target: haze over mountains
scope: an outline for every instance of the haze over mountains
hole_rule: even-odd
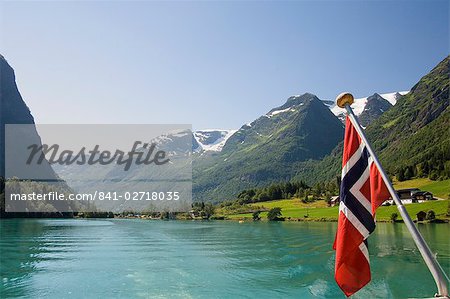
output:
[[[240,190],[266,185],[276,182],[302,179],[311,184],[320,181],[328,181],[334,179],[339,174],[344,127],[342,123],[343,111],[328,100],[321,100],[312,93],[289,97],[284,104],[274,108],[258,118],[236,130],[200,130],[192,133],[193,155],[193,200],[217,202],[234,198]],[[448,135],[449,113],[448,105],[449,73],[449,58],[447,57],[434,69],[417,83],[409,93],[404,91],[385,94],[374,94],[365,98],[356,99],[353,108],[374,145],[387,169],[392,175],[407,168],[420,168],[421,175],[443,178],[450,175],[450,148]],[[2,70],[1,125],[9,123],[34,123],[30,112],[21,98],[14,81],[14,74],[2,57]],[[2,153],[0,163],[4,163],[4,154]]]

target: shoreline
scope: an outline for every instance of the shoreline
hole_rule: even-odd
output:
[[[264,219],[258,220],[256,221],[251,219],[245,218],[241,218],[239,219],[236,218],[232,219],[224,219],[221,221],[227,221],[250,222],[327,222],[331,223],[334,222],[338,222],[338,219],[305,219],[299,218],[280,220],[275,221],[271,221]],[[423,221],[413,220],[414,223],[423,224],[429,224],[427,223],[436,224],[446,224],[450,223],[450,219],[437,219],[433,220],[427,220]],[[378,220],[375,222],[380,223],[394,223],[392,224],[400,223],[404,223],[404,221],[402,220],[391,221],[389,220]]]
[[[48,217],[44,218],[28,217],[13,217],[9,218],[0,218],[0,220],[19,220],[17,219],[26,220],[34,219],[53,220],[106,220],[131,220],[154,221],[181,221],[208,222],[221,221],[230,222],[247,223],[251,222],[253,223],[264,222],[262,223],[271,222],[279,222],[302,223],[306,222],[327,223],[336,223],[339,221],[336,219],[314,219],[294,218],[271,221],[266,219],[254,220],[245,217],[239,218],[211,219],[166,219],[152,218],[130,217],[116,217],[112,218],[96,217],[85,218],[81,217],[63,218],[52,218]],[[434,220],[425,220],[423,221],[413,220],[414,223],[419,224],[450,224],[450,219],[444,219],[438,218]],[[378,223],[390,223],[395,224],[404,223],[404,220],[389,221],[391,220],[377,220]]]

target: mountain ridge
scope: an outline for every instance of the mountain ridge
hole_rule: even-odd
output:
[[[395,104],[398,99],[410,91],[400,91],[402,92],[381,93],[383,94],[376,93],[367,97],[355,99],[354,111],[356,115],[360,116],[362,114],[362,125],[367,126],[372,121],[377,118],[388,109]],[[193,147],[194,151],[201,152],[220,152],[227,141],[232,135],[244,127],[251,127],[254,121],[245,124],[239,129],[201,129],[193,132],[194,136]],[[345,118],[345,110],[336,106],[334,101],[321,99],[311,93],[308,92],[301,95],[293,95],[289,97],[285,103],[270,110],[265,114],[261,115],[258,119],[262,117],[271,117],[277,114],[287,112],[294,106],[301,104],[305,99],[314,97],[321,101],[325,106],[329,107],[333,114],[343,122]],[[209,144],[203,144],[199,139],[197,132],[201,134],[205,132],[211,132],[219,134],[221,132],[225,132],[226,136],[215,144],[218,146],[211,147]],[[373,98],[375,97],[377,102],[382,102],[374,104]],[[376,113],[369,113],[368,110],[374,111]],[[380,114],[379,108],[383,110]]]
[[[218,201],[232,198],[238,191],[246,188],[279,180],[288,180],[294,175],[298,168],[291,165],[299,165],[310,159],[319,159],[331,151],[343,136],[343,125],[315,95],[307,94],[295,98],[291,97],[282,105],[272,109],[249,124],[243,126],[227,140],[221,152],[207,159],[194,159],[194,182],[193,191],[195,200],[206,200]]]
[[[372,95],[367,97],[366,104],[363,111],[359,115],[359,121],[362,126],[366,127],[372,122],[381,116],[385,112],[393,106],[390,102],[382,97],[377,92]]]
[[[434,179],[444,179],[450,177],[450,139],[444,137],[449,136],[450,110],[449,106],[450,66],[450,56],[447,56],[427,74],[422,77],[412,88],[410,92],[400,97],[395,105],[366,127],[367,136],[386,171],[392,176],[402,179],[410,176],[421,177],[428,177]],[[332,152],[318,163],[307,163],[303,169],[303,173],[297,175],[294,179],[302,179],[310,183],[335,179],[340,173],[343,142],[340,142]]]

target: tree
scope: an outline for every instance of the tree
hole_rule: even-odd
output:
[[[260,213],[262,212],[258,211],[254,211],[252,215],[253,221],[257,221],[261,220]]]
[[[270,200],[270,198],[266,190],[262,190],[264,191],[260,191],[260,193],[255,195],[255,197],[257,197],[259,201],[266,201]]]
[[[438,179],[439,176],[437,171],[435,170],[431,171],[431,172],[429,176],[430,180],[434,180],[434,181]]]
[[[273,184],[271,185],[270,185],[267,192],[269,197],[271,200],[280,199],[282,198],[282,191],[279,185]]]
[[[303,203],[309,203],[314,201],[315,199],[313,195],[312,198],[309,198],[309,197],[308,193],[306,193],[304,198],[302,200]]]
[[[267,217],[269,221],[273,221],[280,220],[278,219],[282,216],[281,209],[280,207],[274,207],[268,211]]]
[[[194,211],[194,214],[198,215],[202,218],[204,219],[208,219],[215,214],[215,207],[211,203],[197,202],[196,202],[192,204],[192,207]]]
[[[404,176],[405,170],[403,168],[399,168],[396,176],[397,180],[400,181],[400,182],[405,180],[405,174]]]
[[[405,180],[407,180],[411,179],[414,175],[414,174],[410,166],[406,167],[406,168],[404,172],[404,176]]]
[[[210,203],[206,203],[203,208],[203,212],[204,218],[209,219],[213,214],[214,216],[215,211],[215,207]]]
[[[316,197],[320,196],[322,191],[322,187],[320,183],[321,182],[319,182],[315,184],[312,189],[312,194],[315,198]]]
[[[436,217],[435,212],[433,210],[429,210],[427,213],[426,218],[428,220],[434,220]]]
[[[395,212],[391,214],[390,218],[392,222],[395,222],[397,220],[398,216],[399,215]]]

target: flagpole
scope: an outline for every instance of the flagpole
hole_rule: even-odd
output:
[[[390,194],[394,201],[412,237],[437,285],[438,293],[434,296],[443,296],[448,297],[449,295],[448,286],[449,280],[445,273],[438,262],[410,217],[398,196],[389,178],[385,172],[375,153],[366,137],[364,132],[350,106],[353,102],[354,98],[350,93],[341,93],[336,99],[337,105],[341,108],[345,108],[350,119],[354,127],[365,144],[367,149],[371,156],[382,177],[382,178],[388,189]]]

